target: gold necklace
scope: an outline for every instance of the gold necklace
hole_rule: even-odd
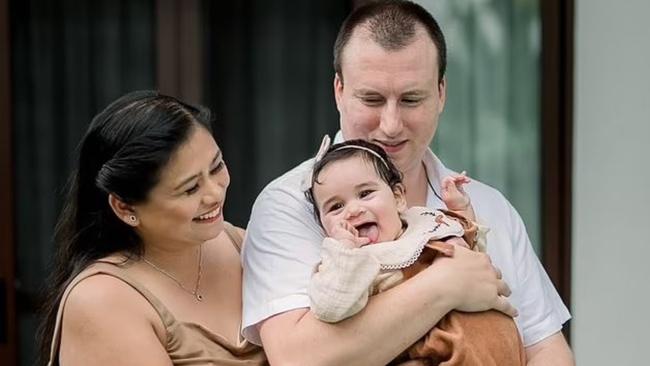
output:
[[[203,296],[199,292],[200,283],[202,275],[202,245],[200,245],[199,249],[198,270],[196,282],[193,290],[190,290],[183,285],[178,279],[171,274],[148,260],[143,256],[142,259],[145,263],[149,265],[154,269],[174,281],[181,289],[190,294],[194,296],[197,301],[203,301]]]

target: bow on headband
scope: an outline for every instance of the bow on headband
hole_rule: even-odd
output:
[[[308,191],[311,187],[313,176],[313,166],[322,159],[329,149],[331,145],[331,140],[328,135],[324,135],[319,149],[315,157],[312,165],[309,171],[303,178],[301,185],[301,191]]]

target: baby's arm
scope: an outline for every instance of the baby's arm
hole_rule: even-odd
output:
[[[370,288],[380,271],[380,266],[378,261],[368,253],[358,248],[361,244],[353,238],[342,235],[343,239],[328,238],[324,239],[321,254],[321,261],[312,277],[308,291],[311,302],[311,310],[317,318],[323,321],[333,323],[341,321],[357,313],[366,306],[370,292]]]
[[[448,209],[467,218],[472,221],[476,221],[476,216],[472,207],[469,195],[464,191],[463,186],[471,181],[466,175],[464,171],[461,174],[448,176],[442,180],[442,198]]]

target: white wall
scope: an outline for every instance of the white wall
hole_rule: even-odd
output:
[[[575,95],[573,234],[573,304],[572,339],[578,365],[650,365],[650,53],[650,0],[576,0],[575,39]]]

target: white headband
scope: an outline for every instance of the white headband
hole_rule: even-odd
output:
[[[390,169],[384,158],[382,158],[380,154],[379,154],[375,151],[369,148],[363,146],[355,145],[347,145],[336,148],[334,151],[337,151],[347,149],[353,149],[362,150],[367,152],[373,155],[379,159],[388,170],[390,170]]]
[[[386,168],[390,170],[389,166],[383,157],[375,151],[369,148],[363,146],[353,145],[346,145],[338,147],[335,151],[346,149],[353,149],[362,150],[367,152],[378,158]],[[322,159],[328,151],[331,145],[331,140],[328,135],[324,135],[319,149],[314,159],[314,165],[322,160]],[[304,177],[301,186],[304,192],[305,191],[311,188],[313,177],[313,166],[311,172]]]

